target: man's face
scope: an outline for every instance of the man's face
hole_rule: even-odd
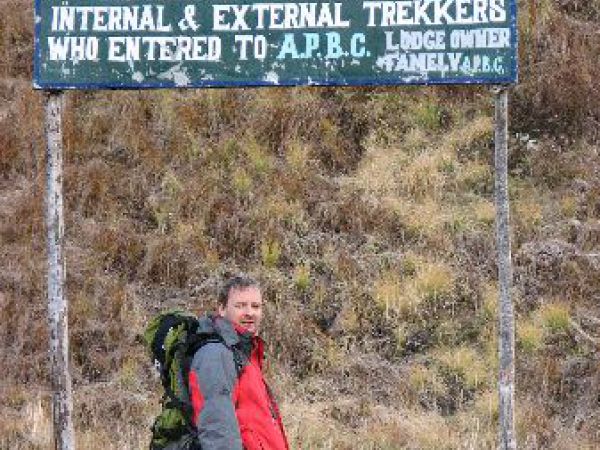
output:
[[[247,329],[254,334],[258,333],[262,317],[262,298],[259,288],[252,287],[237,288],[230,291],[226,307],[219,306],[219,311],[220,315],[237,324]]]

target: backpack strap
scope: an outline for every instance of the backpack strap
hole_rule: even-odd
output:
[[[244,367],[248,364],[250,357],[250,353],[241,343],[234,345],[227,345],[223,337],[217,333],[206,335],[200,335],[195,333],[188,337],[188,341],[183,345],[188,349],[186,361],[188,364],[184,368],[186,373],[188,373],[191,366],[191,362],[196,352],[203,346],[209,343],[221,343],[232,352],[237,375],[239,377]]]
[[[182,372],[184,376],[182,380],[187,391],[189,392],[189,383],[188,376],[193,358],[196,352],[203,346],[210,343],[223,343],[223,340],[217,335],[202,336],[194,332],[189,332],[184,342],[179,342],[176,346],[174,354],[174,358],[180,358]],[[187,419],[188,424],[192,426],[193,407],[191,402],[182,400],[177,397],[173,391],[168,381],[164,386],[167,399],[167,406],[174,406],[180,409],[184,414]]]
[[[239,378],[244,368],[249,362],[249,355],[247,355],[240,349],[235,346],[229,347],[232,352],[236,371],[238,378]]]
[[[210,343],[219,343],[223,345],[231,351],[233,356],[237,377],[239,378],[244,366],[247,364],[248,360],[239,349],[227,345],[222,337],[217,333],[206,335],[194,333],[190,333],[186,338],[185,342],[179,343],[177,351],[186,352],[182,355],[182,370],[185,375],[184,380],[185,386],[189,393],[189,380],[187,377],[191,368],[193,359],[197,351],[202,347]],[[196,426],[192,423],[193,411],[193,405],[189,402],[178,399],[173,392],[170,386],[165,386],[165,391],[168,397],[168,404],[173,405],[183,411],[191,430]]]

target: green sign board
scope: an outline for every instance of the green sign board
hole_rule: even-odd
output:
[[[219,0],[36,0],[34,86],[43,89],[86,89],[293,85],[391,85],[414,84],[509,84],[517,81],[516,0],[432,0],[305,2],[269,2]]]

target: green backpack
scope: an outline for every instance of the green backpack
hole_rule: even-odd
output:
[[[187,312],[179,310],[171,310],[158,315],[150,321],[144,333],[144,340],[153,362],[159,371],[164,391],[161,413],[156,418],[152,427],[152,438],[150,446],[151,450],[159,450],[174,442],[181,442],[183,438],[188,437],[189,441],[186,448],[198,449],[199,445],[194,443],[194,435],[193,410],[189,395],[188,384],[188,375],[193,358],[196,352],[201,346],[211,342],[220,342],[224,344],[222,337],[216,333],[197,333],[199,322],[197,317]],[[240,358],[236,349],[232,349],[238,375],[241,370]]]

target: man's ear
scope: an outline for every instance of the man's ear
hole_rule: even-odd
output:
[[[225,314],[225,308],[223,306],[219,305],[218,308],[218,313],[220,316],[224,316]]]

